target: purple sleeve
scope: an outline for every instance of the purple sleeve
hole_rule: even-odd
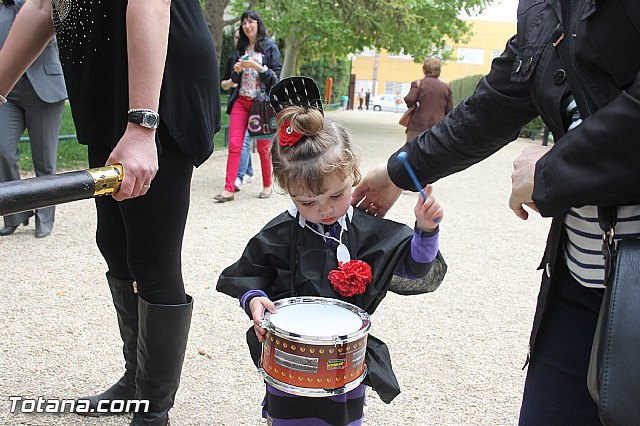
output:
[[[255,297],[268,297],[264,291],[260,290],[248,290],[240,299],[240,305],[251,319],[251,313],[249,310],[249,302]]]
[[[402,262],[398,266],[394,272],[395,275],[409,279],[416,279],[425,276],[431,268],[431,264],[436,257],[439,247],[439,227],[433,231],[427,232],[414,228],[414,233],[412,238],[410,255]]]

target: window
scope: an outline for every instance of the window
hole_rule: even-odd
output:
[[[482,65],[484,62],[484,49],[478,48],[469,48],[459,47],[457,50],[457,62],[463,64]]]

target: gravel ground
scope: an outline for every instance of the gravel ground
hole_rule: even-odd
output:
[[[507,205],[513,159],[532,141],[519,140],[479,165],[435,183],[434,193],[446,210],[441,229],[441,248],[450,269],[440,289],[433,294],[405,297],[389,294],[372,318],[372,333],[388,343],[402,392],[389,406],[369,390],[365,414],[367,425],[516,425],[525,373],[521,370],[525,357],[540,275],[536,270],[544,245],[549,220],[534,216],[524,223],[513,215]],[[95,215],[93,201],[87,200],[59,206],[53,235],[40,241],[33,238],[33,226],[20,228],[13,236],[0,238],[0,290],[4,296],[0,309],[2,325],[0,332],[0,425],[125,425],[129,421],[127,416],[93,419],[71,414],[38,414],[10,413],[9,396],[70,399],[104,390],[122,375],[123,363],[114,310],[104,277],[105,265],[94,243]],[[238,258],[249,238],[291,203],[287,196],[276,194],[264,201],[256,198],[262,187],[258,178],[243,188],[233,203],[217,204],[211,198],[222,189],[227,151],[219,151],[193,174],[192,205],[184,240],[183,265],[186,287],[195,300],[193,319],[176,407],[170,412],[174,425],[261,425],[258,407],[262,397],[262,385],[245,348],[244,332],[251,325],[234,300],[214,290],[219,272]],[[328,114],[348,127],[362,152],[364,173],[386,159],[405,139],[396,113],[347,111]],[[412,225],[416,194],[405,191],[387,217]],[[257,154],[253,154],[254,165],[259,165]]]

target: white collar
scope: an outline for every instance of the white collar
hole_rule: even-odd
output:
[[[351,221],[353,217],[353,206],[350,205],[348,209],[346,214],[340,217],[337,221],[340,225],[344,231],[347,231],[347,222],[345,216]],[[298,212],[297,207],[293,203],[287,210],[290,215],[295,218]],[[298,222],[300,227],[305,228],[307,222],[305,218],[300,213]]]

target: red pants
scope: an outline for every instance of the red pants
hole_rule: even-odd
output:
[[[238,96],[233,105],[230,116],[228,154],[225,185],[225,191],[234,192],[234,183],[237,176],[244,137],[248,125],[249,111],[254,99],[243,96]],[[272,166],[269,152],[270,146],[270,138],[257,140],[257,147],[260,159],[263,182],[263,187],[270,187],[272,183],[271,178]]]

